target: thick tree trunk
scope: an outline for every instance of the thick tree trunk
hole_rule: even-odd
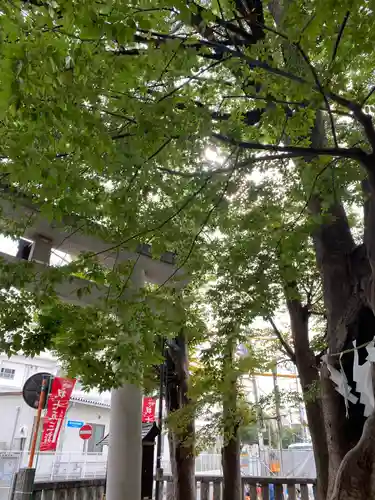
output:
[[[323,190],[327,193],[331,190],[331,205],[322,210],[322,200],[320,195],[311,191],[311,187],[305,177],[306,167],[310,164],[311,168],[315,168],[309,157],[305,158],[305,164],[299,173],[309,199],[309,210],[314,216],[323,217],[323,221],[312,233],[318,266],[322,277],[324,302],[327,315],[327,342],[331,354],[337,353],[350,346],[352,340],[356,339],[358,344],[368,341],[374,336],[375,288],[375,155],[375,132],[371,117],[365,114],[359,105],[353,103],[354,114],[362,126],[373,152],[363,164],[368,175],[368,180],[364,186],[367,199],[365,206],[365,222],[364,243],[367,259],[359,258],[360,262],[358,267],[358,254],[343,205],[331,180],[327,178],[327,183]],[[356,445],[361,435],[364,422],[362,405],[350,405],[348,419],[342,404],[323,367],[322,382],[324,412],[330,459],[330,475],[328,483],[331,485],[336,475],[338,466],[348,449]],[[308,71],[306,65],[297,51],[292,51],[290,44],[284,44],[283,48],[286,54],[285,63],[288,69],[294,71]],[[310,138],[312,147],[324,147],[326,143],[326,136],[322,114],[318,112]],[[288,4],[278,0],[272,0],[269,5],[276,23],[281,30],[284,16],[284,9],[288,8]],[[352,355],[342,357],[342,364],[348,379],[352,383]],[[355,475],[359,471],[347,469],[345,473]],[[337,365],[338,357],[331,358],[330,362]],[[320,176],[320,182],[324,181],[326,173]],[[352,498],[371,498],[365,495]],[[334,499],[341,499],[339,492]],[[342,499],[350,498],[343,495]],[[367,321],[362,321],[365,316]],[[341,491],[339,486],[336,491]]]
[[[179,441],[176,445],[175,449],[176,471],[177,477],[176,500],[195,500],[196,496],[195,479],[195,455],[191,445],[179,439]],[[187,431],[189,441],[191,438],[193,423]]]
[[[375,412],[367,420],[364,426],[363,433],[361,438],[356,446],[348,452],[342,461],[338,471],[333,494],[330,500],[373,500],[375,497]]]
[[[309,207],[311,213],[316,216],[323,217],[323,221],[312,233],[318,266],[322,275],[324,301],[328,321],[327,340],[330,354],[338,353],[352,346],[351,341],[357,339],[357,346],[374,338],[375,326],[375,151],[375,130],[371,116],[365,114],[360,105],[353,102],[350,107],[361,126],[373,152],[362,159],[362,165],[367,174],[367,178],[363,184],[365,198],[364,244],[356,247],[343,205],[332,182],[328,178],[324,191],[331,191],[331,205],[322,210],[322,198],[315,193],[309,193],[309,185],[305,182],[303,169],[301,172],[301,179],[310,200]],[[342,397],[337,394],[333,385],[328,376],[327,369],[323,366],[322,375],[323,407],[327,434],[330,464],[329,487],[337,475],[334,499],[341,500],[375,498],[375,483],[374,464],[375,448],[372,435],[375,429],[374,417],[369,418],[364,428],[363,404],[350,405],[347,419]],[[323,120],[318,112],[311,136],[311,147],[324,147],[326,140]],[[287,4],[276,0],[272,0],[270,6],[276,23],[282,29],[283,9]],[[348,354],[342,357],[342,365],[349,382],[353,387],[353,354]],[[307,68],[303,61],[287,57],[285,63],[289,70]],[[328,360],[339,368],[338,357],[332,357]],[[283,44],[290,56],[290,45]],[[312,158],[306,158],[306,167]],[[325,178],[321,175],[320,182]]]
[[[364,303],[356,285],[357,262],[358,258],[356,248],[344,207],[336,193],[331,192],[333,201],[328,209],[322,210],[322,200],[319,194],[313,192],[310,198],[309,209],[312,216],[323,217],[322,223],[316,226],[312,234],[318,267],[322,276],[324,301],[327,317],[327,342],[331,355],[351,346],[349,341],[356,338],[360,344],[369,339],[371,325],[362,320]],[[329,454],[328,496],[332,489],[339,465],[347,452],[357,443],[361,435],[364,422],[362,405],[350,405],[348,419],[346,415],[344,402],[336,392],[333,384],[329,379],[324,367],[322,376],[323,410]],[[311,147],[325,147],[326,141],[324,122],[321,115],[318,111],[314,127],[311,133]],[[348,380],[352,382],[353,355],[344,357],[342,361]],[[338,367],[338,357],[330,358],[330,362]],[[331,180],[327,178],[326,190],[332,189]],[[306,158],[305,167],[310,164]]]
[[[358,338],[358,328],[349,326],[358,323],[357,317],[364,304],[358,293],[357,278],[353,279],[353,272],[351,263],[355,249],[355,244],[343,205],[336,192],[328,171],[321,175],[320,171],[310,170],[316,169],[309,156],[305,158],[304,164],[300,171],[301,180],[306,192],[306,197],[309,201],[309,211],[314,217],[323,217],[323,221],[312,233],[318,267],[322,276],[324,302],[327,315],[327,340],[330,353],[340,352],[347,345],[349,339]],[[364,420],[358,404],[356,409],[351,408],[347,420],[343,403],[328,377],[327,370],[323,367],[321,388],[323,396],[320,405],[324,412],[317,411],[318,416],[324,414],[324,419],[320,417],[321,427],[324,421],[326,441],[329,453],[329,468],[322,468],[329,471],[328,480],[325,475],[321,477],[319,462],[317,462],[318,481],[326,483],[325,488],[320,488],[322,496],[325,490],[329,496],[339,466],[345,454],[358,440],[362,430]],[[290,44],[284,44],[283,49],[286,56],[285,63],[288,69],[299,74],[309,70],[298,51],[292,50]],[[313,372],[309,360],[311,353],[306,346],[305,354],[301,351],[296,359],[302,385],[318,378]],[[310,136],[312,148],[325,147],[327,141],[322,113],[317,112],[315,123]],[[311,173],[322,183],[326,176],[327,182],[323,190],[330,192],[332,199],[331,205],[322,210],[322,200],[320,195],[311,191]],[[314,448],[315,459],[320,460],[317,449],[321,444],[319,439],[314,438],[315,433],[319,438],[319,427],[314,416],[315,408],[308,408],[306,403],[306,407]],[[282,30],[284,10],[289,5],[279,0],[271,0],[270,9],[278,28]],[[352,367],[350,356],[344,364],[349,372]],[[375,182],[371,197],[373,201],[375,198]],[[373,235],[375,250],[375,240]],[[333,362],[337,362],[337,358]]]
[[[345,426],[346,423],[342,416],[345,412],[345,405],[342,397],[335,389],[329,377],[329,371],[324,363],[321,368],[321,390],[323,402],[322,406],[324,418],[323,425],[325,424],[327,442],[329,457],[329,478],[328,483],[327,498],[330,498],[332,493],[336,476],[343,458],[350,448],[346,435]]]
[[[238,434],[239,424],[237,410],[237,376],[234,371],[233,360],[233,344],[231,340],[228,340],[224,363],[225,393],[223,396],[223,423],[224,445],[222,449],[223,485],[223,500],[242,500],[241,494],[240,457],[240,442]]]
[[[241,500],[241,489],[240,466],[240,449],[238,435],[229,439],[222,449],[222,462],[224,483],[223,486],[223,500]]]
[[[364,244],[357,247],[351,253],[347,261],[348,276],[345,283],[347,289],[351,289],[348,299],[341,307],[332,307],[332,311],[336,310],[336,330],[332,329],[335,323],[332,321],[329,333],[330,344],[334,352],[338,352],[344,347],[351,347],[351,340],[357,339],[357,346],[373,339],[375,330],[375,296],[374,292],[375,260],[375,179],[372,171],[375,165],[375,159],[373,154],[365,165],[368,176],[363,183],[365,201],[364,206]],[[332,500],[355,500],[364,498],[375,499],[375,418],[374,414],[369,417],[364,426],[363,405],[358,404],[349,406],[349,418],[342,424],[339,419],[345,415],[341,399],[341,406],[340,415],[334,415],[334,442],[337,450],[337,456],[341,455],[342,460],[338,469]],[[345,372],[353,386],[352,377],[353,354],[347,354],[342,358]],[[340,437],[344,433],[346,437],[346,443],[350,445],[348,452],[344,447]],[[330,411],[338,411],[330,397]],[[323,273],[329,275],[326,266],[322,266]],[[329,303],[329,294],[326,301]]]
[[[357,346],[369,341],[374,337],[375,327],[374,275],[375,231],[375,183],[372,171],[375,165],[375,159],[370,157],[365,167],[369,177],[363,184],[365,196],[364,245],[355,246],[343,205],[337,199],[330,207],[324,221],[316,230],[313,235],[318,265],[322,276],[325,308],[327,312],[328,325],[327,340],[331,355],[352,346],[352,340],[357,340]],[[370,464],[374,462],[374,448],[364,437],[374,425],[371,421],[364,426],[363,405],[358,403],[354,405],[350,404],[347,418],[343,398],[337,395],[332,383],[328,378],[327,369],[322,369],[322,384],[325,395],[324,411],[330,456],[330,486],[336,478],[334,498],[340,500],[363,498],[375,498],[371,483],[373,479]],[[342,365],[351,387],[355,387],[353,380],[353,352],[342,356]],[[320,199],[315,195],[309,209],[315,214],[321,214]],[[316,141],[323,137],[323,124],[318,118],[314,131]],[[332,357],[328,360],[339,368],[338,357]],[[366,359],[360,351],[361,363]]]
[[[314,353],[310,347],[308,333],[308,325],[309,315],[306,307],[302,306],[301,302],[297,299],[286,300],[291,322],[291,328],[294,345],[295,360],[300,380],[304,398],[308,423],[312,441],[317,474],[317,486],[318,500],[325,500],[328,489],[329,467],[329,460],[326,431],[324,420],[321,395],[318,389],[320,380],[319,373]],[[310,391],[314,391],[313,396]]]
[[[170,451],[172,467],[175,469],[175,496],[174,500],[195,500],[196,495],[195,486],[195,440],[194,415],[188,412],[184,414],[184,425],[177,429],[171,429],[172,434],[169,442],[172,447]],[[189,379],[187,346],[183,331],[174,342],[170,343],[167,353],[166,396],[166,403],[168,414],[171,414],[179,410],[186,409],[190,403],[188,396],[188,383]],[[189,415],[188,419],[185,415]]]

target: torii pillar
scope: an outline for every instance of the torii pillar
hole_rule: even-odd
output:
[[[107,472],[106,500],[141,500],[142,443],[142,393],[140,388],[126,382],[121,388],[112,390],[111,399],[111,410]],[[145,283],[144,270],[136,265],[132,275],[132,283],[134,288],[139,290]]]

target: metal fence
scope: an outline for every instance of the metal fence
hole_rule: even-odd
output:
[[[58,481],[78,479],[92,479],[105,477],[106,473],[107,455],[102,453],[62,452],[58,453],[37,453],[35,458],[36,476],[36,481]],[[0,451],[0,500],[7,500],[8,498],[14,474],[22,467],[27,466],[29,456],[28,452],[14,451]]]
[[[242,476],[252,476],[271,477],[276,476],[305,478],[312,478],[316,477],[316,472],[314,458],[312,450],[282,450],[284,451],[269,449],[261,450],[255,449],[241,452],[240,463]],[[222,474],[221,454],[215,454],[201,453],[196,459],[195,473],[200,475],[205,474],[221,476]],[[164,458],[162,465],[165,474],[172,474],[169,458]]]

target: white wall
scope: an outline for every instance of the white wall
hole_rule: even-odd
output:
[[[46,372],[56,374],[58,368],[55,360],[48,356],[40,356],[33,358],[28,358],[20,355],[16,355],[9,358],[4,354],[0,354],[0,368],[7,368],[15,370],[14,378],[12,379],[4,378],[0,377],[0,386],[4,391],[7,387],[12,388],[21,388],[26,380],[35,373],[42,372]]]
[[[19,430],[21,426],[21,422],[28,426],[32,425],[32,409],[27,406],[23,401],[20,396],[12,396],[0,395],[0,449],[4,448],[4,442],[6,450],[9,446],[11,441],[14,428],[17,426],[17,430]],[[18,424],[17,421],[17,414],[18,416]]]
[[[87,405],[75,402],[73,402],[67,413],[64,430],[62,428],[59,445],[59,450],[66,452],[77,451],[83,451],[84,441],[79,436],[79,429],[68,427],[67,424],[68,420],[81,421],[88,423],[105,425],[105,434],[109,433],[110,410],[109,408],[97,407]],[[103,452],[107,453],[107,448],[105,445]]]
[[[14,428],[16,438],[20,438],[20,431],[21,427],[26,427],[28,431],[25,446],[25,452],[29,449],[34,419],[36,411],[29,407],[23,400],[21,395],[0,395],[0,450],[6,442],[6,449],[9,448]],[[79,430],[74,428],[67,427],[67,420],[73,420],[82,421],[86,423],[101,424],[105,425],[105,433],[109,432],[109,420],[110,408],[97,407],[79,403],[72,403],[67,415],[65,425],[61,432],[58,447],[58,451],[69,452],[82,452],[84,441],[79,436]],[[104,447],[104,451],[106,454],[106,447]],[[19,406],[19,411],[16,410]]]

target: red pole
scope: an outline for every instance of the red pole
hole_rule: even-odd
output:
[[[47,388],[48,384],[48,379],[44,377],[42,384],[37,411],[36,417],[36,421],[34,430],[34,434],[32,440],[29,459],[28,468],[32,468],[34,460],[39,429],[40,425],[41,417],[42,410],[43,410],[46,397]]]

